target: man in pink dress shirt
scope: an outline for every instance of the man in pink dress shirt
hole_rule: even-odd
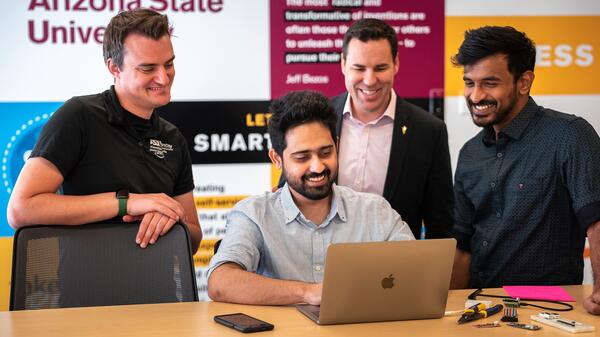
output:
[[[369,192],[384,196],[409,225],[415,237],[420,237],[423,224],[426,238],[437,238],[448,237],[452,224],[453,198],[452,179],[446,127],[442,120],[397,96],[392,87],[399,67],[396,34],[392,27],[378,19],[362,19],[353,24],[345,34],[343,42],[341,68],[344,75],[347,92],[332,99],[332,103],[338,115],[339,153],[339,184],[350,187],[358,191]]]

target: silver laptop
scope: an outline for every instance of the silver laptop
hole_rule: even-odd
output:
[[[456,245],[456,239],[435,239],[431,240],[399,241],[331,244],[328,248],[324,276],[321,306],[303,305],[297,306],[299,310],[320,325],[332,324],[442,318],[445,310]]]

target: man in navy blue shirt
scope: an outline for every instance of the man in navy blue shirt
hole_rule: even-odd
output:
[[[453,287],[497,287],[505,285],[542,285],[581,284],[583,275],[583,252],[586,234],[589,240],[591,259],[595,281],[593,293],[584,300],[584,307],[591,313],[600,315],[600,139],[590,124],[581,118],[538,106],[529,95],[534,79],[535,45],[525,34],[510,27],[493,27],[487,26],[468,31],[457,55],[453,57],[453,63],[464,67],[464,95],[474,123],[484,129],[463,146],[460,152],[455,178],[455,221],[454,234],[458,242],[453,281]]]

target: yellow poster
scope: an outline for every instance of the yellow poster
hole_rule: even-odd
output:
[[[518,30],[526,33],[536,44],[537,55],[535,72],[536,76],[532,90],[532,95],[600,94],[600,59],[600,33],[600,16],[501,16],[469,17],[456,16],[446,17],[445,74],[446,96],[462,96],[463,87],[462,74],[462,68],[453,66],[450,59],[457,51],[464,38],[464,32],[468,29],[473,29],[486,25],[513,26]]]
[[[2,266],[0,269],[0,311],[5,311],[9,309],[10,287],[11,270],[12,262],[12,237],[0,237],[0,266]]]

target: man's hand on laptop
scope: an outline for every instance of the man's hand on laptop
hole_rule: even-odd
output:
[[[322,291],[322,283],[306,283],[305,285],[304,298],[304,302],[308,304],[315,305],[320,305],[321,301]]]

